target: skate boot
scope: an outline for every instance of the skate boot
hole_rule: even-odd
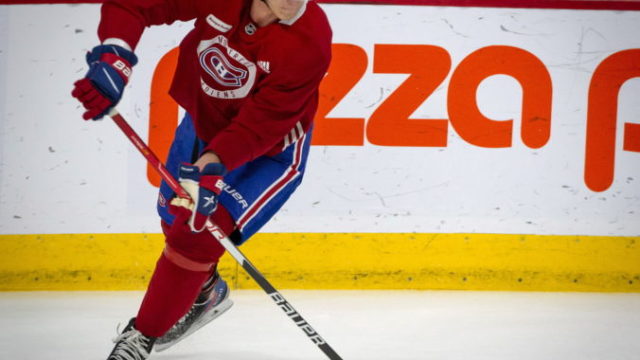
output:
[[[115,345],[107,360],[143,360],[147,359],[153,347],[156,338],[146,336],[139,332],[134,326],[135,318],[132,318],[121,334],[116,338],[114,340]]]
[[[229,298],[229,290],[227,284],[216,272],[206,282],[196,300],[189,311],[170,329],[162,337],[158,338],[155,344],[155,350],[159,352],[167,349],[185,338],[216,318],[229,309],[234,304]]]

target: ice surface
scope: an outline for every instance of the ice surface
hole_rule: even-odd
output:
[[[281,291],[285,296],[344,359],[414,359],[571,360],[604,359],[609,360],[640,359],[640,294],[540,293],[441,291]],[[0,294],[0,359],[20,360],[74,359],[105,359],[112,347],[111,340],[115,336],[118,322],[122,328],[130,316],[134,315],[142,297],[143,292],[16,292]],[[162,353],[154,353],[150,359],[212,359],[230,360],[327,359],[263,292],[243,290],[231,292],[235,305],[230,311],[176,346]]]

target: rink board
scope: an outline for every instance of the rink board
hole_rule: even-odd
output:
[[[301,187],[262,232],[243,247],[251,260],[277,287],[311,289],[452,289],[639,292],[640,186],[640,36],[640,12],[632,2],[578,2],[582,4],[616,4],[623,7],[563,10],[477,7],[322,4],[334,28],[334,61],[323,85],[306,176]],[[83,53],[95,45],[99,5],[47,5],[0,6],[0,290],[143,289],[162,246],[155,205],[157,178],[142,158],[110,121],[82,122],[80,107],[68,96],[73,82],[87,70]],[[165,94],[176,46],[191,24],[178,23],[147,30],[137,50],[142,56],[118,110],[163,159],[180,112]],[[256,285],[227,257],[220,269],[236,288],[252,288]],[[530,110],[546,112],[547,117],[531,116]],[[542,127],[526,127],[538,120]]]
[[[390,6],[323,4],[334,29],[334,56],[330,71],[323,83],[307,169],[302,185],[263,231],[271,233],[297,232],[302,233],[485,233],[557,235],[640,236],[640,76],[640,36],[640,11],[509,9],[442,6]],[[73,82],[87,70],[83,54],[95,44],[99,7],[95,4],[0,6],[0,154],[0,234],[135,233],[160,233],[155,210],[158,176],[111,121],[83,122],[80,107],[69,95]],[[192,25],[180,23],[148,29],[137,50],[142,56],[118,109],[141,136],[163,160],[181,111],[165,94],[176,45]]]
[[[254,264],[277,288],[292,289],[449,289],[472,290],[640,292],[640,237],[570,236],[463,234],[278,233],[257,235],[241,249]],[[69,234],[65,235],[0,235],[0,290],[111,290],[144,289],[150,277],[153,266],[163,247],[163,237],[159,234]],[[226,254],[220,265],[221,273],[235,289],[255,289],[258,285]]]

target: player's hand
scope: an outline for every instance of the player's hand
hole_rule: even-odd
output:
[[[82,103],[86,110],[82,117],[86,120],[99,120],[113,107],[120,101],[124,88],[128,82],[131,75],[131,69],[137,62],[137,58],[134,53],[116,45],[99,45],[86,55],[86,60],[89,66],[89,70],[84,78],[74,83],[74,88],[71,95],[76,98]]]
[[[175,197],[170,202],[171,206],[170,210],[176,217],[172,227],[188,225],[192,232],[201,232],[205,227],[206,222],[217,208],[218,198],[224,187],[223,177],[226,172],[224,165],[220,163],[208,163],[201,171],[198,166],[184,164],[180,166],[179,175],[179,180],[180,184],[187,192],[191,197],[192,200]]]

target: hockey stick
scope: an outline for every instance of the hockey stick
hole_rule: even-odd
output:
[[[221,230],[220,228],[208,220],[206,224],[207,229],[269,296],[308,337],[317,346],[332,360],[343,360],[333,349],[317,332],[298,312],[266,279]],[[148,161],[158,172],[163,179],[180,198],[190,198],[188,194],[168,171],[164,165],[146,144],[137,134],[114,107],[108,114],[129,139]]]

